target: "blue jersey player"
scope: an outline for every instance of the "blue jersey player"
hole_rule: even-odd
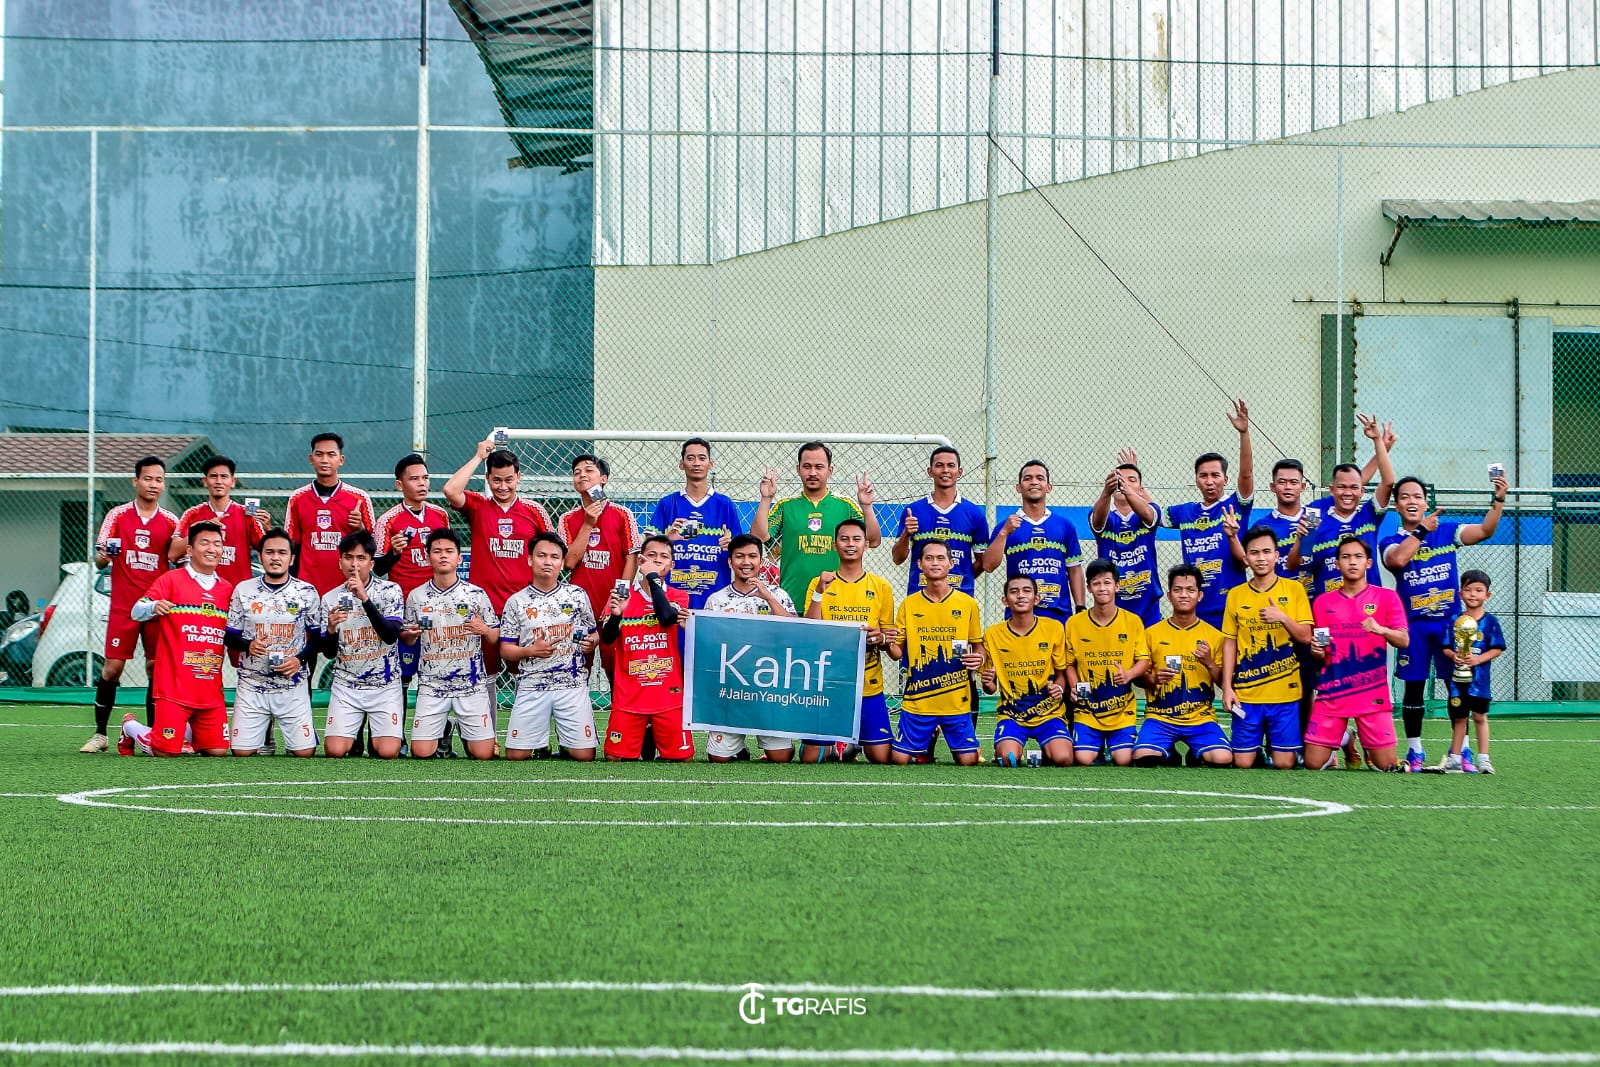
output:
[[[1048,466],[1040,459],[1027,460],[1019,472],[1017,489],[1024,503],[995,532],[984,554],[983,569],[990,572],[1003,569],[1007,578],[1024,575],[1035,578],[1039,591],[1034,613],[1063,623],[1073,614],[1074,604],[1085,604],[1085,588],[1080,546],[1075,525],[1068,518],[1052,511],[1046,503],[1052,487]]]
[[[667,583],[687,593],[691,609],[701,609],[711,593],[731,582],[728,551],[732,538],[744,532],[735,504],[728,496],[709,490],[708,477],[714,465],[708,441],[694,437],[682,444],[679,465],[686,478],[685,488],[662,498],[655,507],[646,532],[664,535],[673,543],[673,564]]]
[[[1454,666],[1445,653],[1451,646],[1450,623],[1460,610],[1457,548],[1477,544],[1492,537],[1502,516],[1507,485],[1503,476],[1493,479],[1493,503],[1481,522],[1468,525],[1442,520],[1438,512],[1429,513],[1426,487],[1418,477],[1408,476],[1395,483],[1395,501],[1400,514],[1401,530],[1381,542],[1383,564],[1395,577],[1397,591],[1406,613],[1411,634],[1410,646],[1396,657],[1396,676],[1403,681],[1402,714],[1408,748],[1405,762],[1418,771],[1425,763],[1421,734],[1430,670],[1441,680],[1446,680]]]
[[[1371,497],[1363,499],[1365,472],[1352,463],[1341,463],[1334,468],[1331,487],[1332,506],[1321,514],[1318,524],[1308,535],[1299,539],[1291,552],[1289,563],[1294,569],[1310,561],[1313,598],[1343,585],[1337,561],[1338,544],[1348,536],[1358,536],[1368,544],[1372,556],[1367,576],[1368,584],[1381,586],[1377,546],[1377,531],[1389,501],[1395,477],[1388,446],[1394,439],[1390,425],[1381,426],[1372,415],[1358,415],[1367,436],[1372,440],[1379,481]]]
[[[1122,449],[1118,457],[1118,466],[1107,476],[1099,497],[1091,510],[1088,524],[1096,539],[1100,557],[1112,561],[1120,575],[1117,596],[1118,606],[1136,614],[1147,627],[1161,620],[1162,589],[1156,569],[1156,532],[1161,523],[1161,511],[1144,489],[1136,454],[1130,449]]]
[[[1243,528],[1250,525],[1250,499],[1254,491],[1253,461],[1248,408],[1243,400],[1237,400],[1228,419],[1239,435],[1239,457],[1236,492],[1226,492],[1229,462],[1215,451],[1204,454],[1195,461],[1194,478],[1201,500],[1175,505],[1167,509],[1167,523],[1179,531],[1183,561],[1199,569],[1203,579],[1202,596],[1196,615],[1220,630],[1228,591],[1245,580],[1243,566],[1233,553],[1224,525],[1224,512],[1237,515]]]
[[[949,577],[952,586],[969,595],[975,595],[975,578],[983,569],[981,554],[989,541],[989,527],[983,508],[961,496],[955,487],[963,473],[959,452],[951,446],[939,446],[931,454],[928,472],[933,484],[932,494],[910,504],[903,515],[900,533],[890,552],[896,566],[911,562],[907,593],[921,590],[924,580],[921,569],[916,565],[922,546],[932,540],[939,540],[948,546],[952,561]]]
[[[1495,773],[1489,754],[1489,736],[1488,715],[1492,694],[1489,664],[1506,650],[1507,645],[1499,620],[1484,607],[1490,596],[1490,577],[1482,570],[1469,570],[1461,575],[1460,599],[1463,606],[1458,615],[1472,619],[1476,625],[1470,653],[1466,658],[1459,657],[1453,648],[1445,652],[1452,664],[1471,668],[1472,680],[1467,683],[1451,683],[1450,715],[1452,722],[1452,749],[1444,764],[1444,771]],[[1469,713],[1476,728],[1478,751],[1476,759],[1464,745],[1466,737],[1466,720]]]

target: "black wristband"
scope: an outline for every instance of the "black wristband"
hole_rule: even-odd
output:
[[[1426,533],[1419,527],[1408,530],[1408,534],[1416,538],[1420,541],[1425,539]]]

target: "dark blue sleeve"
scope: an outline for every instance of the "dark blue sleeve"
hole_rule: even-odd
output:
[[[1489,613],[1485,613],[1485,650],[1494,649],[1507,649],[1507,645],[1501,625],[1497,617]]]

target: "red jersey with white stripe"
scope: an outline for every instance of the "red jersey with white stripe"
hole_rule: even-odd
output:
[[[449,527],[449,514],[437,505],[425,503],[419,512],[413,512],[403,503],[393,507],[379,516],[373,531],[380,555],[388,554],[391,548],[389,543],[396,534],[407,533],[410,540],[387,575],[388,579],[399,586],[403,596],[409,596],[410,592],[431,578],[432,572],[426,556],[426,536],[434,530]]]
[[[456,510],[464,516],[470,528],[471,555],[468,579],[486,593],[497,612],[502,611],[507,598],[531,583],[530,541],[535,534],[554,529],[548,514],[539,503],[518,498],[504,507],[485,495],[474,491],[466,491],[463,505]]]
[[[221,708],[224,703],[223,685],[224,637],[233,585],[216,575],[209,588],[187,566],[161,575],[144,595],[150,599],[171,601],[175,606],[171,611],[152,620],[159,633],[152,680],[156,699],[171,701],[187,708]]]
[[[614,708],[643,715],[682,709],[683,703],[683,672],[677,623],[669,627],[661,626],[648,593],[635,584],[622,613],[619,636],[615,644],[617,650],[614,680]],[[689,594],[669,586],[665,589],[667,598],[679,608],[681,618],[689,609]]]
[[[622,579],[628,558],[640,548],[641,536],[633,512],[627,508],[608,500],[598,522],[588,535],[583,562],[572,572],[570,581],[588,594],[596,618],[603,618],[616,580]],[[575,508],[563,514],[560,521],[560,533],[569,546],[579,534],[584,518],[582,508]]]
[[[285,528],[299,550],[297,577],[310,583],[322,594],[343,583],[345,578],[340,568],[338,546],[341,539],[350,532],[349,519],[352,513],[360,513],[364,529],[373,530],[376,524],[376,516],[369,496],[365,491],[340,482],[326,499],[321,496],[315,483],[302,487],[291,494],[286,507]]]
[[[158,506],[148,518],[141,516],[132,501],[112,508],[103,521],[96,543],[104,552],[110,540],[119,540],[121,548],[119,553],[110,557],[111,584],[110,609],[113,615],[126,614],[158,577],[168,571],[168,547],[178,528],[178,518],[171,512]]]
[[[178,520],[177,535],[186,539],[192,524],[203,521],[217,522],[223,530],[224,542],[221,559],[215,572],[234,586],[253,577],[250,552],[257,547],[266,529],[264,514],[258,512],[256,516],[247,516],[243,505],[233,501],[220,515],[207,500],[185,511]]]

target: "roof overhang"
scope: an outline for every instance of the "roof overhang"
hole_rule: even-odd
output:
[[[1554,228],[1568,229],[1600,228],[1600,200],[1572,202],[1506,200],[1438,200],[1386,199],[1381,202],[1382,215],[1395,222],[1395,230],[1389,246],[1380,256],[1380,264],[1388,265],[1401,235],[1406,229],[1419,227],[1440,228],[1509,229]]]

